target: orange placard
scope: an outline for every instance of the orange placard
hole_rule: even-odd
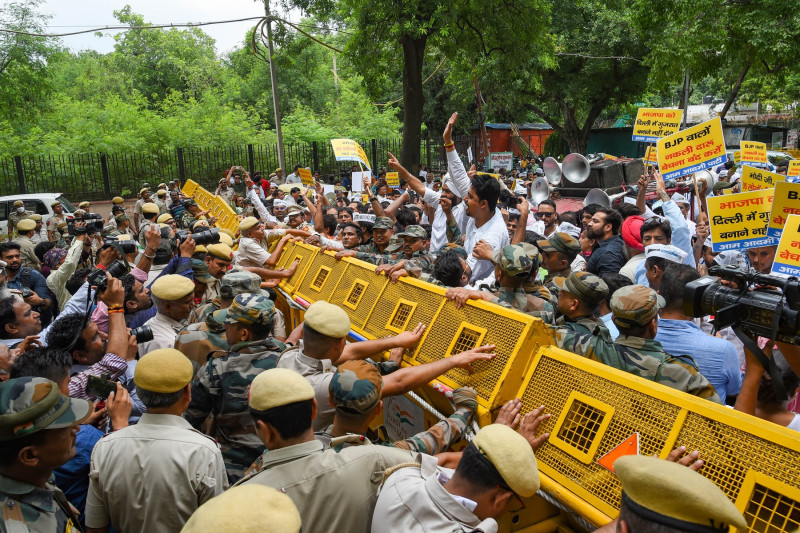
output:
[[[629,455],[639,455],[639,432],[633,434],[597,460],[598,464],[603,467],[612,472],[615,472],[613,466],[614,462],[621,457]]]

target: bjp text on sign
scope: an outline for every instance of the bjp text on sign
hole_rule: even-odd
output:
[[[744,164],[751,164],[757,166],[762,166],[766,167],[768,162],[765,143],[750,141],[741,141],[740,147],[741,155],[741,162]]]
[[[775,241],[766,235],[773,200],[774,190],[767,189],[730,195],[711,197],[707,199],[710,227],[713,244],[712,248],[714,252],[737,249],[774,245]]]
[[[788,177],[800,176],[800,160],[790,160],[787,175]]]
[[[657,156],[657,148],[654,146],[648,146],[644,159],[645,164],[653,165],[658,163]]]
[[[778,182],[774,191],[774,196],[768,230],[768,236],[775,239],[779,239],[787,222],[788,217],[792,215],[800,215],[800,183]]]
[[[349,139],[332,139],[331,142],[335,157],[337,161],[355,161],[359,162],[369,169],[371,168],[366,155],[364,151],[360,145],[354,141]]]
[[[777,275],[785,277],[796,276],[800,276],[800,215],[792,214],[788,218],[780,240],[773,264],[771,273]]]
[[[397,172],[388,172],[386,175],[386,181],[388,186],[393,187],[399,187],[400,183],[399,182],[399,173]]]
[[[683,114],[683,110],[648,108],[639,108],[633,131],[633,141],[642,142],[656,142],[660,139],[671,135],[679,130]]]
[[[657,142],[657,155],[660,169],[665,180],[673,179],[717,166],[727,161],[721,121],[718,117],[661,139]]]
[[[304,169],[302,168],[297,170],[303,184],[308,185],[313,185],[313,180],[312,173],[310,169]]]
[[[774,188],[778,182],[782,182],[786,180],[786,176],[774,173],[747,165],[744,165],[742,170],[741,187],[742,192],[747,192],[755,190],[768,189]]]

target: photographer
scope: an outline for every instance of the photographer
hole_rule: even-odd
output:
[[[55,296],[60,312],[70,298],[70,295],[66,289],[66,284],[69,279],[77,268],[80,257],[83,244],[87,236],[85,233],[76,236],[66,253],[60,264],[51,272],[46,281],[47,286]],[[79,228],[85,227],[85,222],[77,222],[75,226]]]
[[[36,270],[22,265],[22,261],[19,244],[15,242],[5,242],[0,245],[0,260],[4,261],[7,265],[5,269],[5,283],[8,288],[20,291],[25,302],[38,313],[49,308],[51,304],[47,282],[43,275]]]

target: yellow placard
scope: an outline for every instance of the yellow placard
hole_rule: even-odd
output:
[[[764,143],[752,141],[741,141],[740,147],[741,153],[741,162],[745,164],[754,164],[762,166],[766,166],[768,162],[766,148],[766,144]]]
[[[399,172],[386,172],[386,181],[388,186],[393,187],[399,187],[400,183],[399,182]]]
[[[673,179],[717,166],[727,161],[721,119],[717,117],[659,140],[657,144],[657,156],[660,170],[665,180]]]
[[[348,139],[332,139],[331,143],[334,154],[337,161],[357,161],[364,165],[367,169],[371,169],[367,156],[362,147],[355,141]]]
[[[776,241],[767,236],[767,232],[774,192],[773,188],[722,196],[715,196],[707,198],[710,228],[713,244],[712,248],[714,252],[737,249],[774,245]]]
[[[792,214],[787,219],[784,230],[781,236],[780,240],[773,264],[771,273],[775,275],[787,277],[794,276],[800,276],[800,215]]]
[[[789,177],[800,176],[800,160],[790,160],[789,163],[787,175]]]
[[[741,187],[742,192],[747,192],[755,190],[767,189],[771,189],[775,187],[776,183],[785,181],[787,177],[780,174],[773,173],[766,170],[753,167],[748,165],[744,165],[742,170]]]
[[[684,110],[672,109],[646,108],[639,108],[633,130],[633,141],[644,142],[655,142],[664,137],[670,136],[679,130]]]
[[[657,156],[657,146],[648,146],[646,152],[645,156],[643,160],[645,164],[653,165],[658,163]]]
[[[314,182],[311,170],[310,169],[298,168],[298,173],[300,177],[303,184],[308,185],[313,185]]]
[[[734,151],[733,155],[734,157],[734,163],[738,165],[740,162],[741,164],[741,152],[740,150],[738,151]]]
[[[768,230],[768,236],[776,239],[780,238],[787,220],[790,215],[800,215],[800,183],[792,183],[783,181],[776,184],[774,192],[774,197]]]

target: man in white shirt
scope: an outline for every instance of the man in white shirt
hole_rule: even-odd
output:
[[[300,165],[296,165],[292,173],[287,176],[285,183],[289,184],[290,183],[301,183],[302,180],[298,173],[298,169],[304,168]]]

